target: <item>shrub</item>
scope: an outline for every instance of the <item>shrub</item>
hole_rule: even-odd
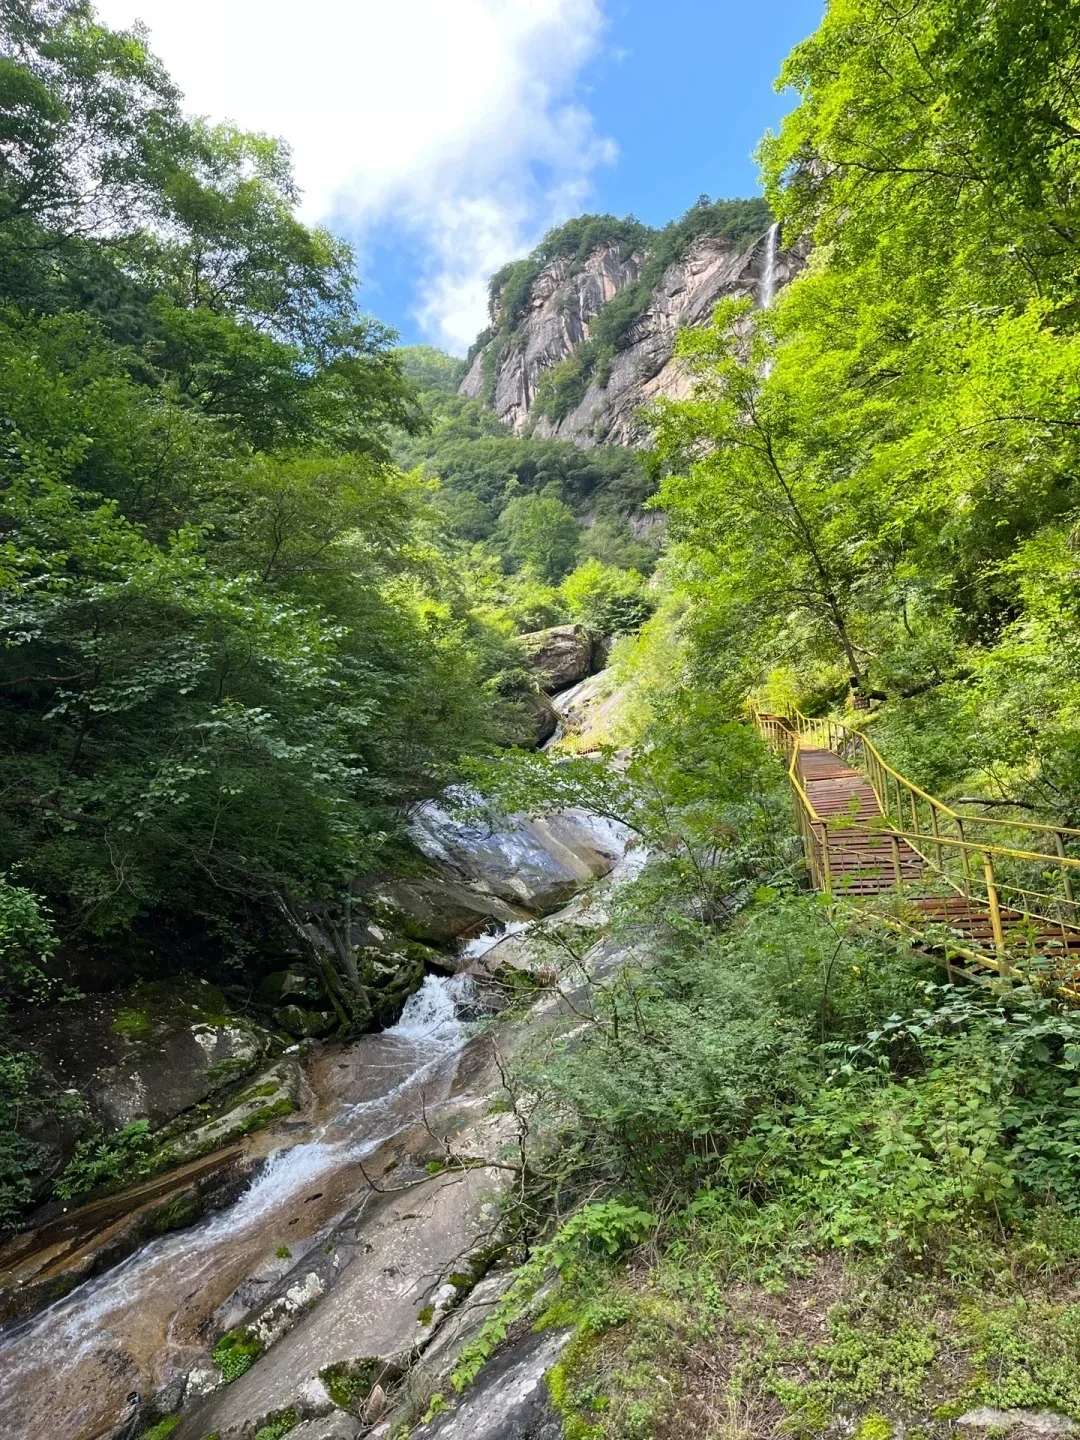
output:
[[[49,912],[41,899],[30,890],[10,883],[6,876],[0,873],[0,1005],[15,999],[41,1001],[54,989],[53,983],[41,968],[55,952],[56,942]]]
[[[55,1187],[58,1197],[67,1200],[80,1196],[103,1184],[119,1184],[142,1178],[151,1173],[150,1154],[153,1145],[147,1120],[139,1120],[108,1136],[100,1132],[79,1142],[72,1157]]]
[[[562,583],[562,593],[572,616],[599,634],[610,636],[635,631],[648,617],[653,608],[647,594],[645,578],[634,570],[624,570],[592,558],[573,571]]]

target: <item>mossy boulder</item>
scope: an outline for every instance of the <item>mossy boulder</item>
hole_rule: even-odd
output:
[[[301,999],[315,1000],[321,993],[321,986],[311,973],[301,967],[291,967],[268,974],[260,983],[258,997],[260,1002],[269,1007],[277,1006]]]
[[[276,1025],[290,1035],[297,1039],[321,1037],[330,1034],[336,1028],[337,1020],[333,1012],[306,1009],[295,1003],[290,1003],[274,1011],[274,1020]]]
[[[44,1087],[79,1098],[66,1120],[31,1136],[45,1148],[38,1193],[45,1198],[52,1177],[62,1173],[80,1141],[100,1134],[106,1137],[143,1123],[155,1131],[196,1111],[263,1066],[284,1047],[280,1037],[247,1017],[230,1012],[220,988],[183,974],[165,981],[145,982],[112,995],[90,994],[73,1004],[36,1008],[18,1017],[18,1044],[39,1059]]]
[[[582,625],[570,624],[527,633],[518,637],[528,661],[542,689],[550,693],[555,692],[584,679],[590,674],[593,658],[593,641],[589,631]]]
[[[275,1065],[255,1078],[254,1082],[236,1094],[229,1096],[227,1105],[202,1123],[181,1130],[176,1123],[155,1137],[160,1143],[155,1158],[162,1167],[190,1160],[206,1154],[292,1113],[304,1094],[303,1069],[294,1056],[283,1056]]]

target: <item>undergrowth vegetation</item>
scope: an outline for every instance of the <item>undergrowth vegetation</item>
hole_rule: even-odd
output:
[[[609,940],[623,956],[619,969],[583,971],[579,949],[552,942],[551,962],[589,991],[570,1040],[547,1031],[507,1069],[507,1099],[531,1162],[506,1219],[525,1264],[454,1378],[464,1388],[493,1347],[525,1326],[568,1327],[573,1335],[548,1383],[567,1435],[584,1439],[856,1432],[866,1440],[888,1440],[900,1427],[945,1436],[958,1415],[977,1407],[1049,1409],[1080,1419],[1077,1387],[1080,1233],[1080,1014],[1023,985],[958,986],[927,956],[878,926],[855,904],[808,893],[780,769],[748,726],[732,718],[737,688],[709,696],[694,684],[680,690],[649,652],[672,654],[671,615],[654,618],[614,667],[635,675],[619,738],[633,747],[620,766],[520,756],[474,772],[498,807],[522,804],[537,813],[576,803],[624,820],[650,849],[649,865],[613,899]]]
[[[613,926],[631,959],[589,982],[590,1018],[568,1041],[546,1034],[509,1070],[509,1102],[533,1155],[527,1184],[507,1218],[529,1257],[483,1334],[459,1364],[454,1383],[467,1385],[492,1347],[524,1322],[574,1330],[549,1386],[569,1435],[590,1438],[709,1434],[818,1433],[846,1417],[866,1440],[886,1440],[899,1423],[944,1435],[955,1415],[980,1405],[1053,1409],[1080,1419],[1075,1367],[1080,1332],[1075,1277],[1080,1251],[1080,1015],[1025,987],[956,988],[928,958],[867,923],[856,907],[804,892],[789,836],[775,820],[776,774],[750,739],[721,766],[725,783],[661,808],[634,767],[594,802],[626,817],[658,853],[616,902]],[[654,719],[645,741],[653,780],[676,753],[693,777],[697,758],[724,753],[722,725],[701,750]],[[725,836],[725,858],[709,853],[709,832]]]

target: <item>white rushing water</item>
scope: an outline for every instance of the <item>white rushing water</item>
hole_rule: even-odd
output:
[[[364,1100],[343,1104],[305,1140],[275,1151],[234,1205],[193,1227],[156,1239],[100,1277],[90,1279],[27,1321],[15,1324],[0,1341],[0,1434],[7,1440],[39,1440],[82,1433],[80,1429],[49,1429],[49,1419],[20,1402],[29,1381],[31,1395],[43,1378],[57,1390],[61,1376],[75,1377],[81,1361],[92,1366],[91,1382],[112,1355],[146,1355],[146,1341],[140,1333],[152,1313],[160,1332],[171,1338],[184,1304],[214,1280],[228,1258],[243,1257],[257,1266],[268,1246],[271,1255],[285,1215],[333,1172],[346,1172],[418,1116],[424,1085],[464,1047],[469,1031],[459,1012],[472,998],[473,982],[465,976],[429,977],[407,1003],[397,1024],[379,1035],[364,1037],[353,1049],[363,1048],[369,1072],[384,1074],[388,1088]],[[79,1425],[83,1418],[75,1408],[66,1424]]]
[[[468,1017],[476,998],[472,978],[428,976],[391,1029],[319,1052],[309,1072],[318,1103],[316,1121],[299,1120],[273,1138],[281,1142],[234,1204],[187,1229],[166,1234],[0,1336],[0,1440],[98,1440],[135,1411],[131,1407],[174,1379],[206,1365],[206,1340],[240,1321],[363,1203],[371,1184],[363,1162],[427,1115],[470,1094],[457,1066],[471,1032]],[[634,876],[646,856],[623,825],[582,812],[566,811],[557,822],[565,843],[588,842],[616,861],[607,883],[617,886]],[[521,919],[470,941],[463,951],[468,960],[538,922]],[[498,841],[513,865],[519,844],[528,863],[538,864],[535,836],[513,834]],[[551,921],[582,907],[603,922],[603,897],[587,890]],[[440,843],[459,845],[446,822],[441,828],[431,823]],[[477,843],[490,843],[486,830]]]
[[[760,292],[760,308],[765,309],[770,308],[776,294],[776,265],[780,227],[778,221],[770,227],[766,237],[766,247]]]

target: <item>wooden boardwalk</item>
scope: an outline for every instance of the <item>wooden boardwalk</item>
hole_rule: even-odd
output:
[[[1071,995],[1080,983],[1080,922],[1075,907],[1048,916],[1012,907],[1000,898],[991,863],[984,868],[980,846],[965,844],[964,869],[978,883],[958,884],[941,865],[941,852],[958,843],[939,834],[935,817],[933,834],[918,833],[908,836],[884,810],[870,778],[836,751],[815,743],[814,731],[801,734],[782,717],[759,716],[759,724],[772,745],[788,755],[800,826],[814,883],[834,896],[868,901],[902,893],[903,903],[893,914],[895,923],[945,949],[952,949],[968,963],[1016,976],[1019,957],[1040,957],[1042,970]],[[1076,865],[1047,854],[1046,864]],[[1072,897],[1071,884],[1065,879],[1065,895]]]

